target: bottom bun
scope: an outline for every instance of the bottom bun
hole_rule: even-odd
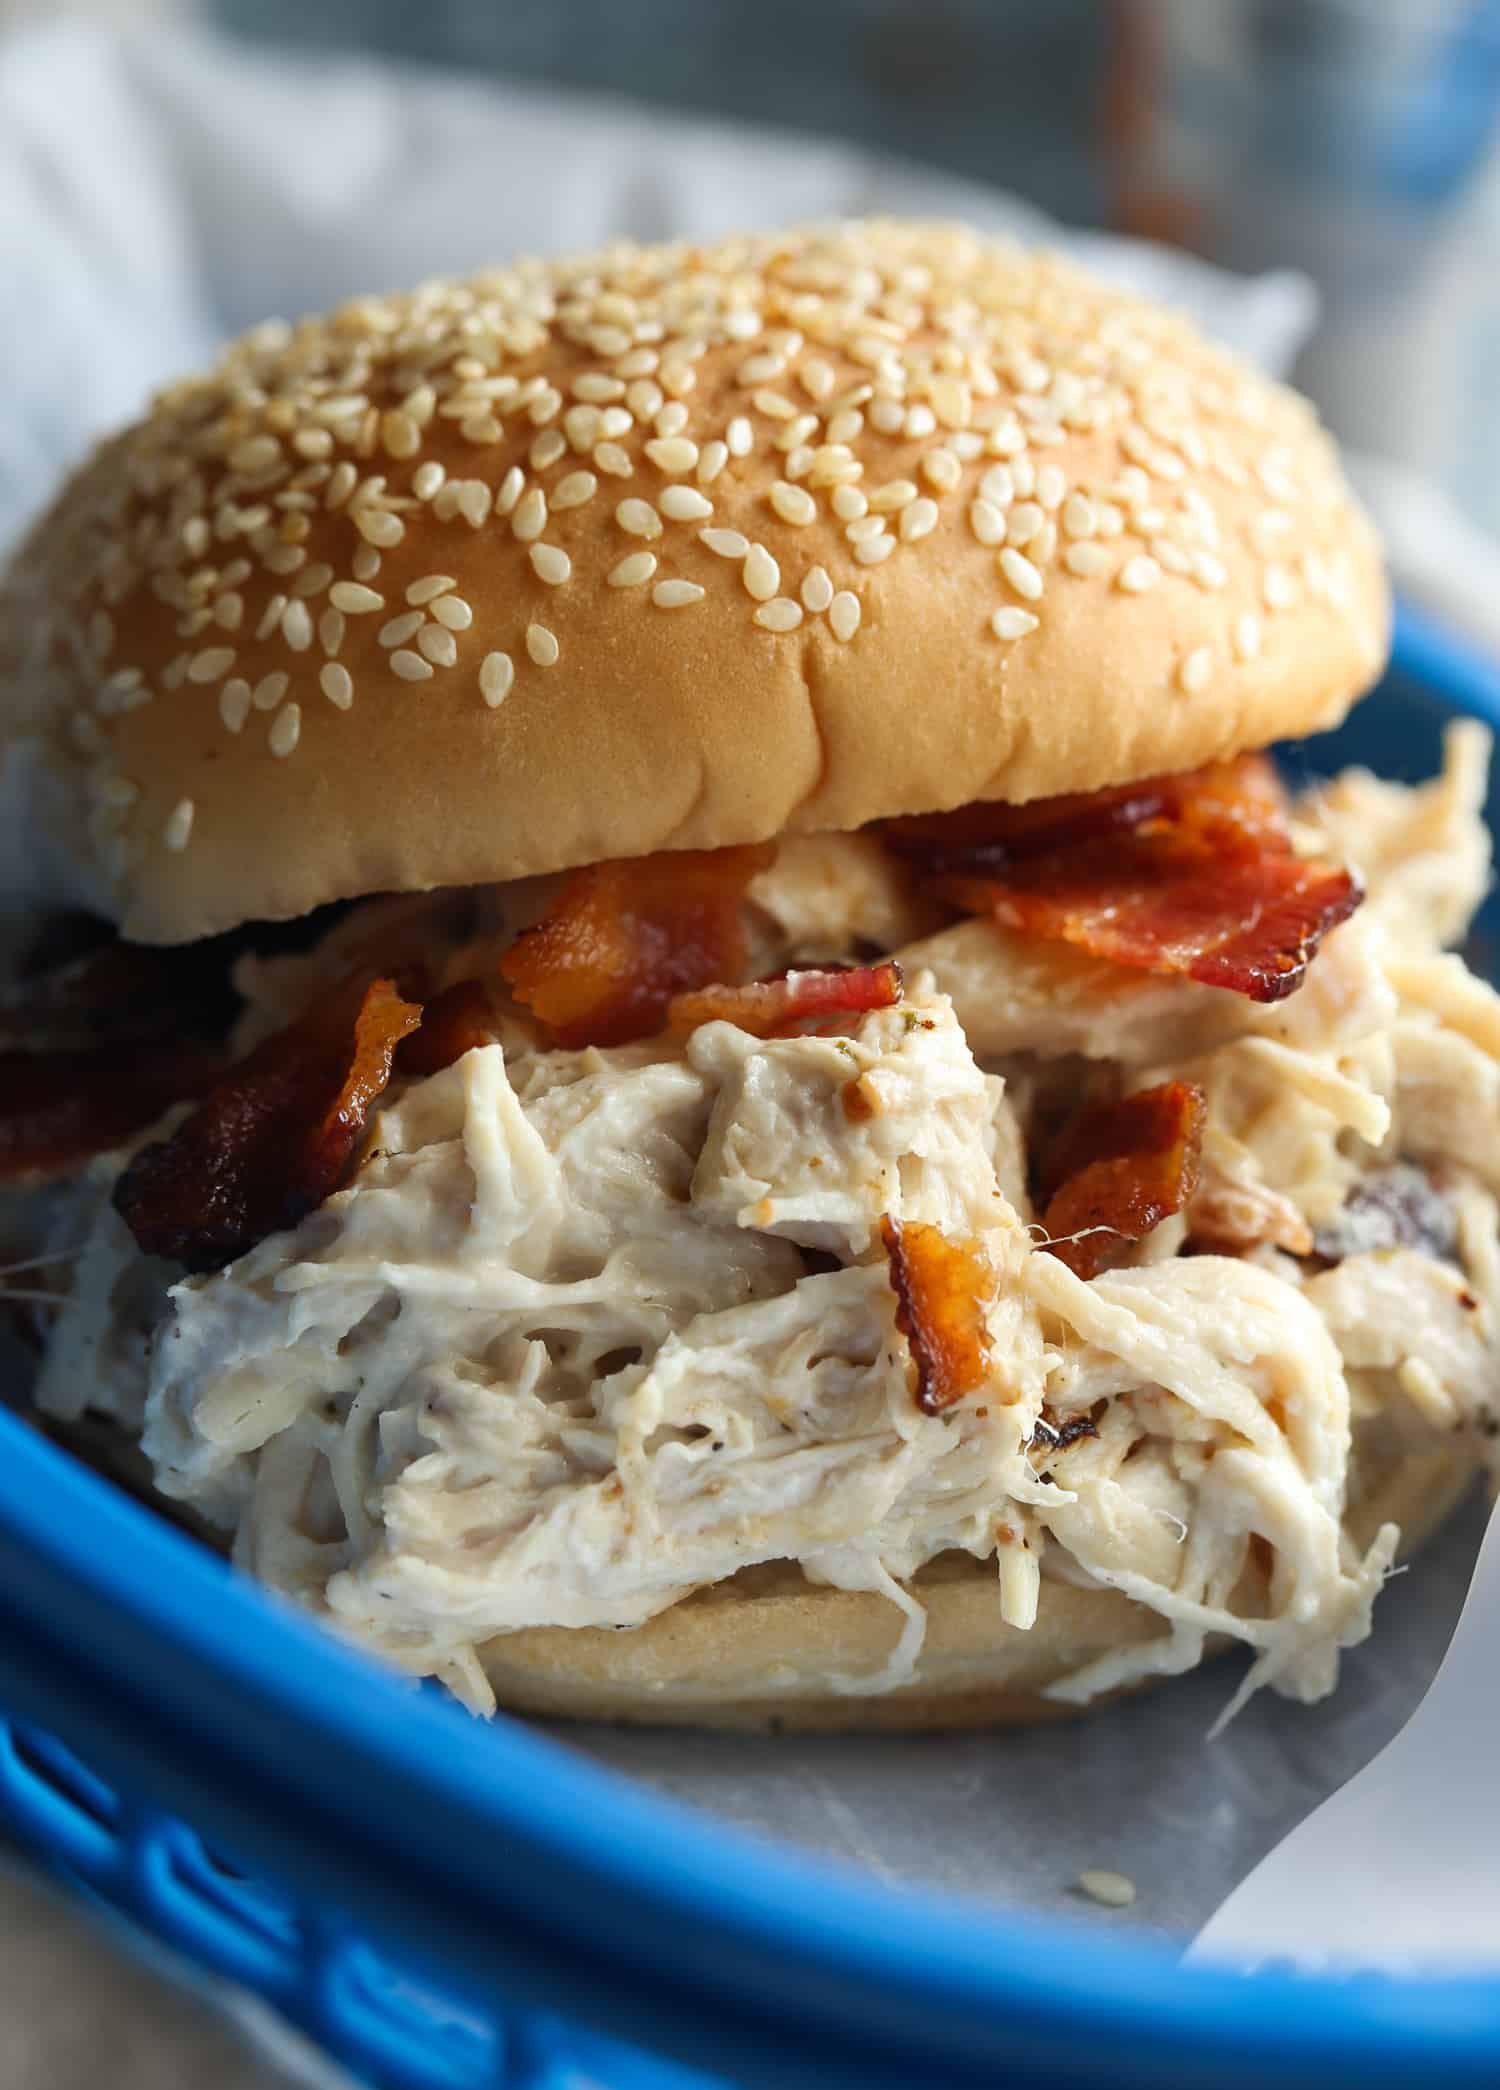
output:
[[[1037,1723],[1095,1710],[1104,1698],[1079,1707],[1043,1697],[1044,1689],[1116,1649],[1147,1643],[1169,1630],[1160,1616],[1115,1591],[1044,1579],[1037,1622],[1025,1632],[1000,1618],[995,1566],[951,1553],[928,1564],[911,1585],[927,1612],[926,1636],[914,1679],[897,1689],[868,1695],[837,1689],[830,1678],[875,1678],[895,1649],[903,1616],[887,1598],[810,1584],[791,1563],[757,1567],[685,1599],[637,1629],[545,1628],[499,1636],[480,1647],[480,1658],[500,1704],[513,1711],[583,1720],[782,1732],[927,1731]],[[1459,1503],[1475,1476],[1473,1463],[1453,1451],[1405,1457],[1368,1490],[1347,1521],[1361,1550],[1386,1521],[1401,1526],[1403,1554],[1426,1539]],[[1246,1578],[1237,1608],[1252,1617],[1264,1602],[1259,1575]]]

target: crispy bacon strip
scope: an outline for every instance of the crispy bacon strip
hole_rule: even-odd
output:
[[[1354,912],[1364,893],[1344,867],[1299,859],[1292,852],[1284,795],[1266,758],[1250,756],[1185,775],[1022,807],[984,806],[916,822],[889,823],[887,843],[931,872],[938,895],[963,912],[986,914],[1026,934],[1064,942],[1128,968],[1188,977],[1266,1003],[1295,991],[1323,936]]]
[[[1201,1089],[1190,1083],[1168,1082],[1086,1112],[1064,1138],[1050,1174],[1058,1184],[1044,1210],[1043,1223],[1049,1250],[1080,1277],[1091,1278],[1120,1258],[1128,1246],[1185,1205],[1197,1186],[1205,1103]]]
[[[798,1023],[856,1015],[896,1005],[902,999],[903,979],[900,965],[892,959],[875,965],[787,972],[783,977],[735,986],[716,984],[673,997],[667,1011],[668,1027],[682,1034],[710,1021],[725,1020],[758,1037],[769,1038],[792,1030]]]
[[[420,1022],[420,1006],[402,999],[392,981],[355,975],[314,1005],[290,1026],[268,1039],[219,1081],[174,1135],[138,1153],[115,1185],[114,1204],[145,1252],[175,1259],[195,1273],[219,1269],[274,1231],[294,1224],[338,1187],[361,1139],[371,1106],[390,1079],[396,1047]]]
[[[613,1045],[648,1036],[660,1029],[674,996],[737,976],[745,967],[742,903],[751,880],[771,863],[774,852],[768,845],[701,852],[665,852],[643,858],[605,862],[573,873],[540,921],[521,934],[499,967],[517,998],[536,1014],[561,1046]]]
[[[955,1241],[935,1226],[885,1217],[880,1230],[889,1265],[890,1282],[897,1299],[896,1324],[908,1343],[916,1370],[916,1403],[926,1414],[937,1415],[983,1386],[990,1360],[983,1306],[994,1287],[992,1274],[976,1243]]]
[[[207,1045],[188,1040],[103,1050],[0,1054],[0,1184],[35,1185],[74,1170],[95,1156],[125,1143],[161,1115],[171,1104],[202,1092],[222,1069],[222,1058]]]
[[[480,981],[470,979],[448,987],[422,1008],[420,1027],[401,1040],[396,1052],[396,1069],[403,1075],[415,1077],[437,1074],[472,1049],[492,1043],[498,1034],[488,994]]]

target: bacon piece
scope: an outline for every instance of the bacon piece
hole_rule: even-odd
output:
[[[472,1049],[493,1043],[498,1033],[488,993],[479,980],[463,980],[447,988],[422,1008],[420,1027],[402,1040],[396,1052],[396,1071],[407,1076],[427,1076],[440,1072]]]
[[[337,1189],[362,1137],[369,1110],[390,1079],[396,1047],[420,1022],[420,1007],[401,998],[392,981],[355,975],[348,979],[228,1072],[172,1137],[137,1154],[116,1185],[113,1202],[144,1252],[172,1258],[196,1273],[222,1268],[272,1232],[293,1225]]]
[[[769,1038],[788,1031],[801,1022],[856,1015],[896,1005],[902,998],[904,977],[897,961],[887,960],[875,965],[787,972],[782,977],[734,986],[716,984],[673,997],[667,1012],[669,1028],[682,1034],[710,1021],[725,1020],[758,1037]]]
[[[1049,1174],[1057,1186],[1044,1209],[1045,1246],[1079,1276],[1089,1279],[1121,1257],[1129,1243],[1141,1239],[1163,1219],[1180,1210],[1196,1190],[1205,1107],[1202,1090],[1190,1083],[1168,1082],[1088,1111],[1063,1138]]]
[[[85,1051],[0,1054],[0,1184],[35,1185],[74,1170],[97,1155],[118,1146],[149,1125],[173,1103],[201,1092],[222,1070],[222,1057],[205,1045],[187,1041]]]
[[[521,934],[499,966],[517,999],[533,1010],[562,1047],[617,1044],[652,1035],[661,1028],[673,997],[740,974],[746,961],[742,905],[750,881],[773,860],[770,845],[701,852],[665,852],[643,858],[605,862],[573,873],[539,922]]]
[[[1355,910],[1364,893],[1347,869],[1294,856],[1282,790],[1266,758],[1250,756],[1177,777],[1020,807],[973,807],[901,826],[888,843],[933,872],[937,894],[966,913],[986,914],[1029,935],[1064,942],[1127,968],[1187,977],[1264,1002],[1280,1000],[1297,988],[1323,936]]]
[[[1265,755],[1251,754],[1191,771],[1158,776],[1089,793],[1065,794],[1024,803],[976,802],[945,813],[882,822],[879,833],[887,848],[930,869],[999,870],[1018,862],[1162,822],[1287,851],[1290,845],[1286,798],[1273,763]]]
[[[982,1305],[993,1289],[993,1274],[976,1243],[955,1241],[933,1225],[900,1221],[888,1216],[882,1220],[881,1233],[889,1265],[890,1282],[897,1299],[896,1324],[908,1343],[916,1371],[916,1405],[929,1415],[939,1414],[985,1384],[990,1350]]]

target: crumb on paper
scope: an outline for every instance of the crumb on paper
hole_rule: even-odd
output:
[[[1093,1869],[1082,1872],[1077,1881],[1078,1889],[1097,1903],[1114,1908],[1128,1907],[1135,1902],[1137,1891],[1133,1880],[1117,1871]]]

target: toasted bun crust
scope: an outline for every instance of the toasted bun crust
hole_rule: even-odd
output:
[[[954,226],[867,223],[519,265],[246,336],[208,376],[179,383],[74,477],[0,582],[0,737],[37,755],[53,844],[61,821],[89,898],[138,940],[172,941],[370,891],[492,881],[657,849],[719,846],[987,798],[1024,799],[1186,766],[1334,723],[1379,670],[1388,602],[1374,541],[1306,404],[1207,346],[1181,318]]]
[[[915,1681],[883,1695],[855,1695],[831,1689],[828,1678],[877,1674],[894,1648],[902,1619],[894,1606],[880,1596],[813,1586],[791,1567],[756,1570],[693,1596],[633,1631],[544,1629],[496,1638],[481,1650],[483,1664],[502,1706],[529,1713],[634,1724],[798,1731],[922,1731],[1038,1723],[1091,1710],[1045,1698],[1045,1688],[1113,1650],[1150,1641],[1166,1630],[1158,1616],[1118,1593],[1044,1579],[1038,1620],[1025,1632],[1000,1619],[994,1564],[946,1555],[921,1572],[914,1587],[927,1612],[927,1633]],[[1348,1520],[1361,1549],[1387,1521],[1401,1526],[1403,1554],[1423,1542],[1455,1508],[1475,1478],[1472,1461],[1447,1450],[1405,1458],[1388,1472]],[[1258,1581],[1240,1592],[1241,1609],[1252,1616],[1264,1596]]]

